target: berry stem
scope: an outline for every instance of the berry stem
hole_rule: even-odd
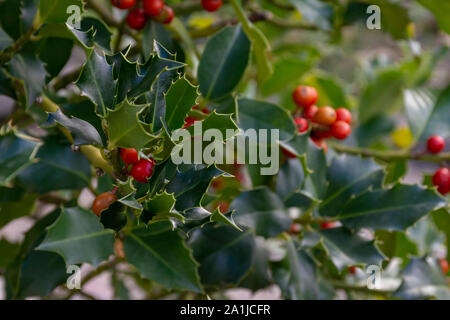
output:
[[[338,152],[356,155],[359,155],[365,157],[371,157],[386,161],[399,160],[418,160],[434,162],[450,161],[450,153],[442,153],[438,155],[434,155],[426,153],[413,153],[409,151],[399,150],[401,151],[391,150],[376,150],[365,148],[347,146],[330,141],[328,145]]]

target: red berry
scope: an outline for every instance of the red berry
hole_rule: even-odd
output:
[[[331,127],[331,132],[333,137],[339,140],[342,140],[346,138],[351,133],[351,129],[350,125],[346,122],[342,121],[336,121]]]
[[[350,266],[349,269],[349,273],[354,275],[356,272],[357,268],[354,266]]]
[[[130,11],[127,17],[127,23],[129,27],[136,30],[140,30],[144,28],[147,21],[147,18],[143,9],[139,8],[137,8]]]
[[[325,222],[321,224],[320,227],[322,229],[329,229],[334,228],[338,225],[334,222]]]
[[[434,174],[432,179],[433,185],[437,186],[440,193],[444,195],[450,192],[450,170],[446,168],[439,168]]]
[[[183,128],[186,128],[194,124],[194,122],[198,121],[199,120],[193,117],[189,116],[184,119],[185,125],[184,123]]]
[[[289,233],[294,234],[294,235],[300,233],[301,229],[301,225],[297,223],[292,223],[294,224],[291,224],[290,228]]]
[[[201,2],[202,6],[206,11],[213,12],[218,10],[222,5],[222,0],[202,0]]]
[[[317,130],[313,131],[311,134],[314,138],[321,139],[323,139],[330,138],[332,135],[331,129],[329,129],[325,131]]]
[[[162,0],[143,0],[143,7],[146,14],[151,17],[155,17],[159,15],[161,11],[164,7],[164,1]]]
[[[294,120],[298,129],[298,132],[301,133],[306,132],[308,129],[309,128],[308,121],[304,118],[298,117],[300,118],[295,118],[295,120]]]
[[[147,183],[147,179],[153,174],[154,164],[153,162],[145,159],[142,159],[137,162],[134,165],[131,171],[131,174],[136,181],[143,183]]]
[[[138,153],[136,149],[130,148],[121,148],[120,151],[120,155],[122,160],[125,164],[130,165],[136,163],[138,160]]]
[[[94,201],[92,207],[93,212],[98,216],[100,216],[102,211],[108,208],[111,204],[117,200],[116,196],[112,193],[110,192],[106,192],[97,196]]]
[[[112,5],[120,9],[129,9],[135,5],[136,0],[111,0]]]
[[[157,21],[164,24],[170,24],[172,21],[174,17],[174,13],[172,8],[170,6],[164,5],[163,9],[162,10],[156,18]]]
[[[314,114],[313,121],[317,123],[322,125],[329,126],[333,124],[336,120],[337,117],[336,112],[332,107],[328,106],[325,106],[318,108],[317,112]]]
[[[445,141],[442,137],[437,135],[432,135],[427,141],[427,148],[429,152],[435,154],[441,152],[445,147]]]
[[[439,262],[441,269],[445,276],[446,274],[447,276],[449,269],[449,265],[447,260],[445,259],[440,259]]]
[[[312,120],[314,116],[318,110],[318,107],[316,105],[312,105],[308,107],[304,107],[303,114],[306,119]]]
[[[308,107],[316,103],[318,99],[318,93],[316,89],[312,87],[308,86],[304,86],[300,85],[295,88],[292,95],[293,100],[298,106],[303,107]]]
[[[352,120],[352,115],[351,113],[348,109],[344,108],[337,108],[336,111],[337,118],[335,119],[338,121],[343,121],[349,124],[351,124]]]
[[[225,201],[220,201],[217,205],[217,209],[218,207],[221,213],[225,213],[228,212],[229,208],[229,203]]]

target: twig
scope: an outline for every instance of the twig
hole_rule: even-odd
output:
[[[343,145],[333,142],[329,142],[330,147],[339,152],[344,153],[363,156],[364,157],[371,157],[386,161],[399,160],[418,160],[434,162],[450,161],[450,153],[442,153],[437,155],[418,153],[413,153],[409,151],[405,151],[401,150],[400,151],[392,150],[376,150],[365,148],[347,146]]]
[[[40,27],[40,25],[33,23],[33,24],[28,31],[16,40],[11,46],[7,48],[2,52],[0,52],[0,66],[1,66],[7,62],[12,58],[14,54],[21,50],[24,45],[29,41],[31,37]]]

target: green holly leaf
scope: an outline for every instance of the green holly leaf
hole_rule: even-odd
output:
[[[293,138],[295,133],[297,130],[290,114],[285,110],[276,105],[269,103],[243,98],[238,100],[238,107],[237,118],[239,127],[244,130],[253,129],[257,132],[261,129],[269,130],[274,129],[279,130],[279,139],[284,141]]]
[[[446,279],[441,270],[437,262],[429,258],[414,258],[401,273],[403,280],[402,284],[394,294],[395,297],[406,299],[418,299],[435,298],[445,300],[450,299],[450,293]]]
[[[253,229],[257,235],[268,237],[274,237],[287,230],[288,230],[292,222],[282,201],[276,194],[271,192],[266,186],[252,190],[243,192],[231,203],[230,208],[236,210],[236,221],[239,225],[243,225]]]
[[[434,97],[428,92],[424,90],[416,89],[409,90],[404,90],[404,101],[405,109],[411,131],[416,139],[420,138],[430,118],[434,105]]]
[[[447,33],[450,34],[450,23],[447,18],[446,15],[447,12],[450,12],[450,3],[444,1],[434,0],[418,0],[419,5],[420,4],[432,12],[435,16],[438,22],[441,29]]]
[[[39,160],[21,171],[17,177],[18,182],[28,190],[42,194],[54,190],[79,190],[89,185],[90,181],[91,169],[89,162],[85,156],[80,153],[76,153],[71,150],[70,144],[66,143],[61,143],[54,138],[50,138],[45,141],[44,145],[40,147],[36,155]]]
[[[218,169],[213,165],[211,166],[197,169],[195,167],[183,172],[178,171],[171,181],[167,184],[166,189],[168,193],[173,193],[176,199],[175,209],[179,211],[183,211],[187,209],[200,206],[201,201],[212,179],[222,175],[224,172]]]
[[[104,229],[96,216],[91,212],[78,207],[65,208],[60,216],[50,228],[44,240],[36,249],[53,252],[60,254],[64,259],[67,265],[82,263],[89,263],[96,267],[100,263],[108,258],[110,254],[113,254],[114,234],[113,230]]]
[[[305,20],[311,23],[324,30],[331,30],[332,26],[333,8],[331,4],[326,3],[316,0],[288,0],[300,13]]]
[[[92,17],[84,17],[81,21],[81,26],[80,30],[88,32],[91,30],[93,31],[92,40],[100,46],[104,51],[111,52],[111,38],[112,34],[108,27],[102,21]],[[93,48],[93,44],[92,46],[88,46],[88,48]]]
[[[341,271],[348,266],[359,265],[357,264],[378,265],[384,260],[384,256],[380,252],[372,241],[367,240],[356,232],[343,227],[338,228],[333,228],[319,231],[323,238],[322,242],[335,266]]]
[[[403,230],[412,225],[423,216],[437,208],[445,205],[444,199],[437,195],[435,191],[426,189],[416,185],[406,185],[398,184],[390,189],[384,190],[370,190],[350,200],[337,217],[346,226],[350,228],[364,228],[390,230]]]
[[[287,293],[290,298],[294,300],[307,299],[311,300],[318,298],[318,287],[316,275],[316,266],[314,261],[311,257],[305,250],[299,249],[298,243],[289,238],[287,242],[287,257],[290,269],[289,268],[286,284],[283,291]]]
[[[184,231],[187,235],[197,228],[201,228],[208,223],[217,222],[233,227],[242,232],[242,229],[238,227],[234,221],[233,217],[231,212],[226,216],[220,212],[218,208],[212,213],[205,209],[201,207],[195,207],[187,210],[183,212],[183,222],[177,223],[177,227]]]
[[[347,202],[356,195],[360,194],[370,188],[375,189],[380,189],[383,183],[384,171],[382,167],[370,159],[366,159],[354,156],[341,155],[334,157],[327,173],[328,187],[323,202],[320,202],[319,211],[322,216],[335,216],[339,214]]]
[[[78,80],[76,81],[76,85],[80,88],[82,95],[87,96],[97,107],[96,112],[101,116],[105,116],[107,109],[113,109],[116,91],[115,92],[117,79],[116,81],[113,77],[112,66],[107,63],[105,56],[101,56],[94,50],[90,50],[86,63],[84,64]]]
[[[309,131],[302,134],[295,134],[290,140],[284,141],[280,141],[280,146],[291,153],[297,156],[298,157],[306,157],[307,149],[308,151],[309,138],[310,136]]]
[[[239,287],[247,288],[255,291],[266,288],[273,283],[272,275],[270,271],[269,264],[270,252],[265,246],[264,241],[260,238],[255,238],[255,246],[254,250],[252,263],[248,273],[243,280],[239,283]]]
[[[0,154],[0,185],[7,185],[19,172],[32,163],[33,158],[38,145],[38,143],[34,141],[28,140],[18,136],[15,132],[10,132],[0,136],[0,150],[3,150]]]
[[[4,187],[0,187],[0,229],[6,225],[13,220],[21,217],[26,216],[32,213],[35,207],[36,195],[28,193],[29,194],[25,193],[24,189],[17,187],[10,188]]]
[[[117,232],[121,230],[125,226],[127,222],[127,217],[126,208],[122,201],[116,201],[107,208],[102,211],[101,210],[100,221],[105,229],[111,229]]]
[[[307,176],[306,176],[304,189],[303,193],[312,199],[316,201],[323,198],[325,194],[327,186],[327,181],[326,177],[327,173],[324,169],[328,166],[323,148],[319,148],[308,138],[308,151],[306,155],[306,159],[307,167],[309,171]]]
[[[189,245],[193,249],[195,258],[200,264],[199,273],[203,284],[210,285],[218,285],[237,284],[246,274],[252,265],[255,241],[254,236],[251,230],[239,231],[232,227],[224,225],[208,224],[202,228],[195,231],[190,238]]]
[[[157,138],[156,136],[150,134],[145,128],[145,124],[139,118],[140,113],[144,111],[149,105],[135,105],[126,99],[115,108],[116,109],[109,112],[106,118],[108,125],[109,148],[113,148],[116,147],[140,149]]]
[[[262,31],[249,21],[246,14],[238,1],[234,0],[231,3],[233,6],[238,18],[242,25],[243,30],[251,42],[258,73],[257,74],[259,83],[262,83],[272,76],[273,70],[272,66],[270,62],[271,48],[270,43],[267,39]]]
[[[13,262],[15,257],[19,251],[20,249],[20,244],[15,243],[11,243],[5,239],[1,238],[3,239],[0,239],[0,270],[4,269],[8,266]]]
[[[0,29],[0,50],[3,50],[7,48],[13,43],[13,39],[2,29]]]
[[[57,76],[61,71],[68,61],[71,55],[74,44],[71,39],[67,39],[56,37],[48,37],[42,39],[39,44],[39,51],[38,56],[41,61],[45,63],[45,67],[48,74],[47,81]]]
[[[140,66],[140,74],[141,78],[138,84],[132,88],[128,95],[128,99],[133,99],[137,98],[146,92],[150,91],[154,83],[161,73],[167,71],[175,70],[183,67],[185,64],[175,61],[174,55],[169,52],[157,42],[154,40],[154,51],[153,55],[149,57],[148,61],[144,64]]]
[[[80,13],[82,13],[84,9],[84,4],[82,0],[60,0],[56,1],[50,0],[40,0],[39,3],[40,23],[64,23],[68,20],[72,13],[68,12],[68,8],[71,6],[76,6],[80,9]]]
[[[66,282],[67,275],[64,261],[62,257],[56,253],[39,251],[34,250],[43,240],[47,232],[47,227],[54,223],[60,213],[61,209],[56,209],[41,219],[26,233],[25,238],[20,247],[19,251],[16,255],[12,256],[13,260],[9,265],[5,273],[7,296],[8,299],[22,299],[32,296],[46,296],[56,287]]]
[[[151,132],[155,133],[162,129],[163,125],[162,120],[164,119],[166,112],[166,105],[165,96],[170,87],[172,86],[173,82],[177,80],[179,76],[176,70],[172,70],[163,72],[157,79],[154,84],[151,91],[146,95],[147,101],[151,104],[151,108],[149,112],[146,117],[147,122],[151,123]]]
[[[174,195],[166,192],[157,194],[150,199],[146,200],[144,204],[144,210],[141,216],[140,215],[140,220],[146,223],[158,221],[162,220],[166,220],[174,214],[175,199]]]
[[[191,250],[187,248],[179,234],[173,231],[170,223],[166,222],[160,222],[151,225],[147,228],[140,228],[130,231],[127,235],[124,242],[124,250],[128,262],[136,267],[143,277],[147,278],[160,284],[167,288],[181,290],[188,290],[196,292],[203,292],[199,279],[197,268],[197,264],[192,256]]]
[[[240,27],[228,27],[221,30],[208,40],[198,68],[199,87],[200,91],[205,98],[209,100],[215,100],[223,97],[230,93],[237,86],[243,75],[249,61],[250,49],[250,43],[248,38]]]
[[[65,115],[59,108],[58,111],[53,113],[49,113],[48,124],[54,121],[67,128],[72,134],[74,138],[74,145],[93,145],[102,146],[103,144],[102,139],[97,130],[97,129],[88,122],[74,117],[70,118]]]
[[[138,62],[132,62],[127,59],[127,55],[130,47],[128,47],[120,52],[112,56],[105,56],[109,64],[113,65],[113,70],[114,78],[117,79],[116,90],[116,96],[114,105],[120,103],[126,99],[127,95],[131,89],[137,85],[142,79],[138,73]]]
[[[441,92],[433,108],[433,112],[432,112],[428,122],[425,127],[422,136],[422,140],[426,140],[432,135],[436,134],[441,136],[446,137],[450,136],[450,129],[448,125],[450,121],[450,84]]]
[[[165,95],[165,100],[166,110],[164,119],[167,125],[168,131],[170,132],[183,126],[186,115],[192,108],[196,103],[196,100],[198,96],[197,87],[193,86],[185,77],[180,77],[177,81],[172,84],[169,89]]]
[[[14,55],[10,62],[10,72],[12,76],[18,79],[23,82],[25,90],[25,107],[28,108],[33,104],[37,97],[41,94],[46,83],[45,79],[47,74],[44,65],[35,55],[22,53]]]
[[[299,160],[295,158],[293,159],[288,158],[285,163],[281,167],[276,178],[275,191],[284,201],[289,198],[299,189],[303,182],[305,177],[303,166]]]
[[[222,135],[217,134],[218,141],[224,141],[234,137],[237,133],[236,131],[238,128],[236,124],[232,118],[232,114],[218,114],[215,110],[207,116],[207,118],[201,121],[202,127],[199,131],[202,137],[205,137],[205,132],[212,129],[218,130]],[[195,132],[195,125],[187,127],[187,129],[193,136]],[[233,136],[227,136],[227,130],[233,130]],[[216,141],[216,139],[211,138],[212,141]],[[222,137],[222,139],[219,138]]]

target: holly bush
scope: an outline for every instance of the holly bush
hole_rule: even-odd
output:
[[[130,280],[149,298],[214,299],[227,297],[230,288],[263,289],[275,287],[284,299],[450,298],[448,286],[448,248],[450,225],[448,194],[450,190],[449,152],[444,149],[450,135],[449,36],[449,2],[440,0],[395,1],[361,0],[201,0],[174,1],[148,0],[0,0],[0,92],[1,96],[0,165],[0,272],[8,300],[32,297],[68,299],[77,295],[93,298],[82,286],[105,271],[111,279],[113,298],[131,298]],[[172,134],[183,128],[191,134],[200,123],[203,129],[230,130],[278,130],[278,139],[256,144],[259,152],[270,150],[280,164],[276,174],[262,174],[268,163],[206,162],[176,163],[171,156],[179,144]],[[234,153],[238,134],[217,141],[228,153]],[[31,225],[23,237],[10,238],[18,232],[13,226],[19,219]],[[82,265],[81,288],[71,290],[72,272]]]

